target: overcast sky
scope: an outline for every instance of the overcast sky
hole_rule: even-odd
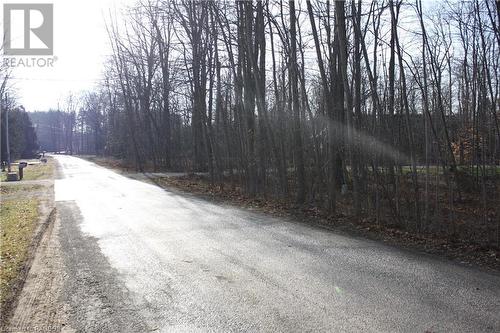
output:
[[[102,76],[103,65],[106,55],[110,54],[108,39],[104,22],[104,16],[108,17],[109,11],[119,11],[126,6],[135,2],[135,0],[35,0],[24,1],[12,0],[2,1],[2,3],[54,3],[54,55],[57,59],[53,68],[24,68],[18,67],[13,70],[11,82],[18,98],[18,103],[23,105],[28,111],[43,110],[57,107],[58,103],[63,104],[70,92],[78,93],[83,90],[91,89]],[[0,20],[3,20],[3,6],[1,6]]]

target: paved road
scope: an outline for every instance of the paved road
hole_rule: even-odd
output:
[[[71,156],[56,156],[61,168],[61,177],[55,184],[57,206],[61,224],[59,235],[63,253],[65,276],[64,297],[71,307],[71,324],[76,330],[91,332],[251,331],[410,332],[500,332],[500,277],[422,255],[413,254],[371,241],[337,234],[333,232],[228,206],[211,203],[189,196],[163,190],[153,185],[130,179],[86,161]]]

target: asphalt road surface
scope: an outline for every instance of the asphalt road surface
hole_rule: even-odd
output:
[[[429,256],[409,252],[368,240],[347,236],[305,224],[272,217],[227,205],[215,204],[191,196],[164,190],[154,185],[128,178],[84,160],[68,156],[55,156],[60,165],[60,178],[55,182],[56,204],[61,224],[59,235],[64,261],[64,299],[71,307],[71,324],[77,331],[94,332],[207,332],[254,331],[298,332],[311,331],[352,332],[500,332],[500,277]]]

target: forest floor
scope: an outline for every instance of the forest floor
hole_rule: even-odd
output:
[[[0,249],[1,262],[0,279],[0,300],[2,316],[1,326],[3,326],[10,313],[15,307],[17,297],[22,289],[40,240],[48,224],[49,217],[54,208],[54,161],[50,158],[47,163],[36,163],[32,161],[25,170],[25,178],[21,181],[0,183],[0,196],[1,200],[0,213],[1,244]],[[1,180],[5,179],[5,173],[1,174]]]
[[[153,183],[166,189],[175,188],[182,191],[197,195],[205,199],[232,204],[237,206],[278,216],[286,216],[307,223],[383,242],[395,246],[418,251],[447,258],[463,265],[481,267],[487,270],[500,272],[500,247],[482,244],[467,236],[468,228],[463,231],[462,237],[445,233],[435,234],[431,232],[423,233],[414,232],[392,225],[374,222],[374,218],[368,216],[356,217],[345,214],[338,214],[333,216],[314,206],[303,206],[295,204],[292,200],[286,200],[269,197],[252,197],[246,194],[241,187],[228,183],[215,185],[211,184],[208,177],[202,174],[172,173],[137,173],[123,161],[117,159],[91,156],[79,156],[100,165],[112,169],[132,178]],[[477,215],[470,213],[468,217],[471,223],[481,224]],[[470,207],[459,207],[458,210],[465,210],[478,211],[471,203]],[[485,234],[486,230],[478,228],[475,232]],[[494,233],[498,233],[497,229]]]

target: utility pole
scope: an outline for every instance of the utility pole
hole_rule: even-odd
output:
[[[5,103],[4,101],[5,109],[5,122],[6,142],[6,146],[7,164],[7,168],[8,172],[11,172],[11,163],[10,154],[9,135],[9,113],[8,111],[9,109],[7,104],[8,100],[8,94],[5,94]]]

